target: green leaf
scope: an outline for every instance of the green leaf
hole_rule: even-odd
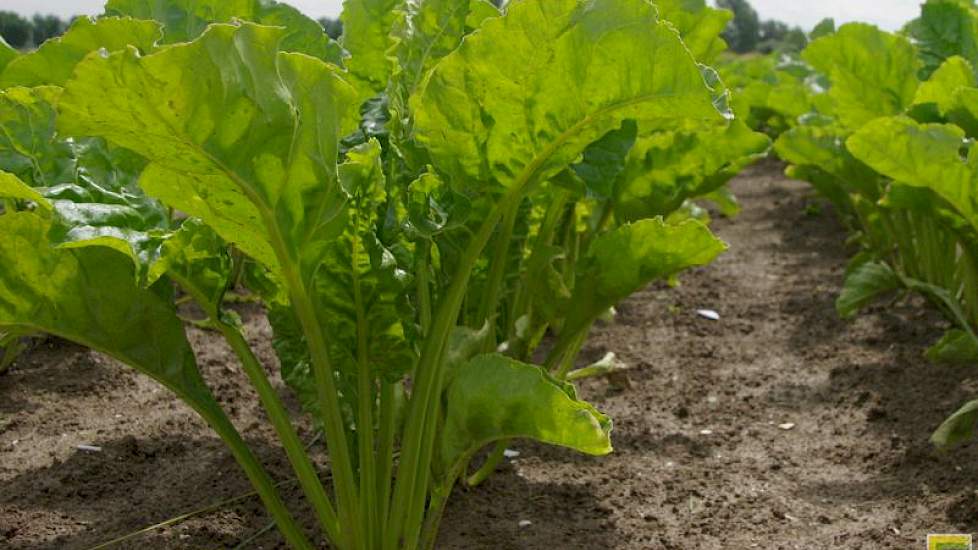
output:
[[[590,144],[631,118],[641,123],[654,119],[721,119],[699,68],[671,26],[657,21],[654,6],[641,0],[599,0],[583,3],[573,0],[511,3],[504,17],[490,19],[438,65],[414,101],[417,139],[430,153],[436,167],[457,181],[497,182],[506,187],[521,187],[544,181],[574,162]]]
[[[459,462],[487,444],[503,439],[526,438],[570,448],[590,455],[605,455],[612,451],[610,437],[611,421],[589,404],[578,399],[572,385],[557,382],[537,366],[522,363],[497,354],[478,356],[460,367],[446,389],[444,429],[440,444],[439,470],[446,474]]]
[[[964,442],[973,438],[978,420],[978,400],[966,404],[941,424],[931,437],[931,443],[940,448],[945,449]]]
[[[342,60],[342,49],[326,35],[322,26],[316,21],[306,16],[291,6],[270,0],[108,0],[104,9],[107,15],[117,15],[157,21],[164,26],[164,44],[190,41],[203,34],[208,25],[215,23],[227,23],[237,20],[248,21],[265,25],[283,27],[282,50],[303,53],[339,64]]]
[[[880,173],[903,184],[931,189],[944,199],[975,227],[978,228],[978,189],[975,185],[978,178],[973,167],[961,155],[965,135],[961,129],[952,125],[920,124],[906,117],[883,118],[868,124],[848,140],[848,147],[856,157]]]
[[[856,128],[875,118],[900,114],[912,105],[919,83],[916,76],[919,66],[914,48],[905,37],[884,32],[871,25],[851,23],[842,26],[836,34],[823,37],[811,43],[803,52],[803,59],[830,78],[831,86],[827,96],[834,101],[834,113],[847,127]]]
[[[615,183],[615,214],[619,220],[630,221],[662,215],[668,215],[689,199],[706,195],[722,187],[745,167],[765,154],[770,147],[771,141],[766,135],[751,130],[742,122],[736,121],[724,127],[695,129],[690,131],[663,132],[640,138],[630,153],[626,168]]]
[[[918,90],[914,103],[918,105],[930,103],[936,104],[941,114],[945,114],[956,106],[955,95],[959,88],[978,86],[978,80],[975,76],[974,69],[967,60],[959,56],[955,56],[947,59],[928,81],[923,83]]]
[[[978,15],[973,7],[958,1],[938,1],[930,0],[923,5],[920,17],[909,24],[907,29],[917,44],[924,64],[923,71],[924,77],[928,77],[941,66],[944,61],[953,56],[962,56],[974,66],[978,66]]]
[[[0,91],[0,169],[11,173],[45,199],[56,214],[52,237],[69,246],[109,246],[129,255],[140,267],[137,271],[142,275],[147,264],[152,262],[158,253],[160,240],[169,229],[168,213],[158,202],[145,196],[135,183],[145,164],[141,158],[128,151],[108,146],[101,139],[85,138],[70,138],[57,132],[55,126],[55,106],[62,90],[45,86],[34,88],[15,87]]]
[[[854,316],[862,309],[877,299],[882,295],[899,289],[903,286],[900,279],[887,264],[879,262],[867,262],[860,265],[847,275],[842,291],[836,302],[836,310],[842,318],[850,318]]]
[[[6,172],[0,171],[0,198],[4,198],[31,201],[35,203],[43,210],[49,210],[53,207],[50,202],[34,189],[22,181],[16,176]]]
[[[394,43],[391,34],[393,25],[399,16],[399,9],[405,0],[345,0],[341,19],[344,31],[341,40],[342,45],[351,56],[346,62],[346,67],[354,75],[373,93],[379,93],[386,89],[392,68],[388,51]]]
[[[162,36],[160,26],[152,21],[145,21],[128,18],[109,17],[96,20],[89,17],[78,17],[63,36],[47,41],[38,49],[12,60],[0,74],[0,88],[15,86],[63,85],[71,76],[77,64],[90,53],[102,49],[109,51],[121,50],[131,46],[143,53],[152,51],[156,43]]]
[[[575,174],[583,180],[588,190],[599,197],[608,198],[612,196],[615,179],[625,170],[627,157],[636,140],[638,128],[634,121],[626,120],[619,129],[613,130],[589,146],[584,152],[581,161],[571,167]]]
[[[87,58],[67,85],[61,101],[59,125],[67,134],[100,136],[121,147],[133,150],[151,161],[139,180],[143,190],[167,204],[210,225],[221,237],[276,272],[281,257],[298,266],[308,280],[322,262],[322,248],[338,231],[332,225],[345,201],[336,170],[338,136],[352,129],[351,109],[352,89],[338,76],[336,68],[312,57],[279,51],[285,30],[243,23],[239,26],[214,25],[196,42],[171,46],[147,57],[125,52]]]
[[[709,7],[704,0],[656,0],[656,4],[661,18],[673,24],[679,32],[684,42],[697,60],[703,63],[710,63],[721,53],[727,49],[727,44],[720,35],[733,18],[733,12],[726,10]]]
[[[159,257],[151,266],[148,273],[147,284],[153,284],[164,275],[174,280],[215,320],[219,320],[220,307],[229,285],[232,272],[232,263],[225,244],[211,229],[198,220],[192,218],[184,221],[178,229],[163,242]]]
[[[149,290],[136,286],[132,262],[115,251],[100,247],[77,249],[55,248],[47,239],[48,223],[35,215],[27,213],[8,213],[0,217],[0,265],[7,266],[0,270],[0,330],[18,332],[28,331],[49,333],[104,353],[154,378],[200,412],[212,414],[219,409],[199,373],[181,321],[176,316],[165,285]]]
[[[958,329],[951,329],[945,333],[939,342],[927,350],[926,356],[931,362],[940,363],[971,364],[978,363],[978,342],[971,333]]]
[[[12,47],[0,35],[0,73],[1,75],[6,66],[20,55],[17,50]]]
[[[849,193],[859,193],[874,201],[879,199],[880,191],[876,176],[872,170],[855,158],[846,147],[845,139],[848,133],[836,127],[799,126],[781,135],[776,142],[774,148],[780,158],[799,167],[813,168],[832,177],[817,189],[837,204],[844,204],[849,200],[844,196]],[[832,188],[841,189],[842,196]]]
[[[572,334],[584,329],[600,315],[652,281],[667,279],[690,267],[708,264],[728,247],[716,238],[704,224],[696,221],[688,221],[675,225],[669,225],[657,218],[625,225],[597,237],[582,260],[564,328]]]

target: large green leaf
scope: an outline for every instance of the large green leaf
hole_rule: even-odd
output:
[[[708,264],[728,247],[714,236],[706,226],[697,221],[687,221],[673,226],[657,218],[625,225],[597,237],[591,244],[587,253],[581,260],[577,280],[566,316],[565,330],[575,334],[584,329],[605,311],[652,281],[667,279],[688,268]]]
[[[139,181],[144,190],[172,207],[204,221],[222,237],[275,271],[279,265],[278,255],[299,266],[308,279],[321,262],[321,250],[337,230],[330,225],[345,204],[336,169],[338,136],[352,128],[350,102],[354,92],[338,75],[335,67],[306,55],[279,52],[285,30],[244,23],[239,26],[214,25],[196,42],[171,46],[147,57],[128,52],[87,58],[68,85],[59,106],[61,130],[73,135],[96,135],[139,153],[151,161]]]
[[[710,63],[721,53],[727,49],[727,44],[720,35],[733,17],[733,13],[727,10],[718,9],[707,6],[705,0],[655,0],[661,18],[668,21],[674,25],[680,33],[684,42],[697,60],[703,63]]]
[[[329,38],[320,24],[289,5],[271,0],[108,0],[104,9],[107,15],[118,15],[157,21],[164,25],[164,43],[184,42],[195,39],[203,33],[210,23],[226,23],[236,20],[250,21],[261,24],[286,28],[281,38],[283,51],[300,52],[337,63],[341,61],[342,52],[338,45]]]
[[[725,127],[705,128],[680,132],[662,132],[640,139],[630,153],[626,167],[615,183],[615,207],[618,220],[629,221],[669,214],[681,206],[686,200],[706,195],[720,188],[745,167],[759,158],[769,149],[771,142],[766,135],[750,130],[743,122],[736,121]]]
[[[366,88],[375,93],[386,90],[393,65],[388,52],[393,44],[392,28],[399,15],[398,9],[404,4],[404,0],[345,0],[341,19],[344,30],[341,43],[350,56],[346,63],[348,70],[360,80]]]
[[[611,421],[589,404],[578,399],[573,386],[556,381],[538,367],[493,354],[478,356],[457,368],[453,373],[445,394],[445,415],[438,467],[444,474],[482,447],[497,440],[525,438],[570,448],[592,455],[605,455],[612,451],[610,439]]]
[[[63,85],[70,77],[76,65],[89,53],[100,50],[115,51],[131,46],[143,53],[149,53],[162,36],[160,26],[156,22],[114,17],[102,18],[97,20],[87,17],[78,17],[63,36],[47,41],[37,50],[12,60],[0,74],[0,88],[17,86]]]
[[[5,67],[11,62],[19,56],[18,52],[12,47],[0,36],[0,75],[4,71]]]
[[[555,0],[546,2],[520,1],[512,3],[504,17],[490,19],[438,65],[415,100],[417,139],[428,149],[437,168],[453,177],[453,181],[497,182],[507,187],[523,187],[546,179],[573,163],[586,147],[630,118],[641,122],[653,119],[720,119],[699,68],[671,26],[658,22],[653,5],[641,0],[598,0],[583,3],[575,0]]]
[[[18,332],[29,331],[50,333],[109,355],[147,374],[166,386],[199,411],[213,413],[217,406],[199,373],[181,321],[176,317],[166,284],[147,291],[135,285],[132,262],[118,252],[102,247],[75,249],[55,248],[47,239],[48,223],[38,216],[28,213],[8,213],[0,217],[0,265],[4,266],[0,271],[0,329]]]
[[[978,228],[978,175],[975,171],[975,165],[962,157],[961,153],[965,136],[961,129],[952,125],[920,124],[906,117],[894,117],[877,120],[867,125],[848,140],[848,147],[856,157],[880,173],[903,184],[931,189],[956,209],[973,227]]]
[[[156,257],[161,239],[170,224],[166,210],[158,202],[147,197],[136,185],[136,179],[145,165],[144,160],[128,151],[109,146],[101,138],[71,138],[57,133],[55,106],[61,93],[59,88],[45,86],[36,88],[10,88],[0,92],[0,169],[10,172],[44,199],[57,214],[53,237],[63,243],[79,246],[99,245],[108,246],[130,255],[140,266],[139,272]]]
[[[875,118],[900,114],[912,105],[918,85],[917,73],[919,65],[914,48],[906,38],[882,31],[871,25],[853,23],[842,26],[836,34],[823,37],[811,43],[803,52],[803,59],[830,78],[831,86],[828,95],[834,102],[834,113],[847,127],[856,128]]]
[[[780,158],[796,166],[814,168],[832,177],[833,183],[846,193],[858,193],[874,201],[879,199],[881,194],[876,175],[864,164],[858,161],[847,149],[845,141],[847,133],[838,128],[831,127],[799,126],[781,135],[775,143],[775,150]],[[831,190],[832,185],[825,185],[818,189],[838,204],[844,204],[848,199],[839,196]]]
[[[924,64],[923,72],[925,77],[929,77],[947,59],[955,55],[964,57],[974,66],[978,66],[978,14],[973,6],[969,6],[959,0],[930,0],[922,6],[921,16],[909,24],[907,29],[917,44]]]
[[[959,56],[954,56],[946,60],[933,74],[929,80],[921,85],[917,92],[914,104],[921,104],[934,103],[941,114],[945,115],[956,106],[956,94],[959,88],[969,87],[973,88],[978,85],[973,68],[967,60]]]

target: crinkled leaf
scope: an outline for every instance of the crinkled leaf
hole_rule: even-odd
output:
[[[219,315],[221,302],[228,287],[232,271],[232,263],[225,244],[214,231],[196,219],[188,219],[163,242],[159,257],[150,267],[148,275],[148,283],[152,284],[165,275],[174,280],[187,292],[191,294],[201,307],[211,316]]]
[[[733,17],[733,13],[727,10],[718,9],[707,6],[705,0],[657,0],[655,3],[659,10],[659,14],[661,18],[670,22],[677,28],[684,42],[697,60],[703,63],[710,63],[721,53],[727,49],[727,44],[720,35]]]
[[[739,120],[727,126],[713,129],[699,129],[687,132],[661,132],[639,140],[629,156],[626,168],[615,183],[615,213],[619,220],[628,221],[669,214],[689,199],[705,195],[723,186],[746,166],[760,158],[770,147],[770,139],[765,135],[751,130]]]
[[[652,281],[667,279],[688,268],[708,264],[728,247],[714,236],[704,224],[691,220],[672,226],[657,218],[625,225],[597,237],[582,260],[564,328],[574,334],[585,328],[605,311]]]
[[[109,246],[129,255],[140,266],[137,272],[144,275],[144,267],[156,257],[162,235],[170,228],[166,210],[156,201],[145,196],[135,183],[145,164],[144,160],[128,151],[109,146],[102,139],[88,138],[69,139],[55,130],[55,108],[61,89],[53,87],[23,88],[15,87],[0,92],[0,170],[9,171],[46,200],[56,213],[52,237],[69,246]]]
[[[46,41],[41,47],[10,62],[0,75],[0,88],[16,86],[63,85],[71,76],[76,65],[89,53],[100,50],[115,51],[131,46],[144,53],[150,52],[162,35],[159,23],[128,18],[111,17],[96,19],[88,17],[78,17],[63,36]]]
[[[834,101],[834,113],[847,127],[856,128],[875,118],[900,114],[912,105],[918,85],[917,73],[919,65],[914,48],[906,38],[882,31],[871,25],[853,23],[842,26],[836,34],[823,37],[811,43],[803,52],[803,59],[828,77],[832,83],[827,96]]]
[[[836,302],[836,310],[842,318],[850,318],[857,314],[860,310],[887,293],[897,290],[903,286],[900,279],[887,264],[879,262],[866,262],[856,268],[846,277],[842,291]]]
[[[165,285],[155,289],[142,289],[135,284],[132,261],[115,251],[100,247],[77,249],[57,248],[48,242],[48,223],[35,215],[27,213],[8,213],[0,217],[0,275],[0,330],[46,332],[102,352],[150,376],[170,389],[197,410],[205,412],[219,410],[197,369],[193,352],[186,338],[182,322],[176,316]]]
[[[398,9],[403,5],[404,0],[345,0],[341,19],[344,31],[341,40],[342,46],[350,55],[345,67],[371,92],[378,93],[386,89],[392,68],[388,51],[393,44],[392,28],[399,15]]]
[[[928,77],[942,65],[946,59],[956,55],[964,57],[974,66],[978,66],[978,16],[973,6],[970,7],[959,1],[951,0],[930,0],[922,6],[921,16],[909,24],[907,28],[911,37],[915,40],[924,64],[923,71],[924,78]]]
[[[657,21],[654,6],[641,0],[599,0],[583,3],[572,0],[555,0],[546,2],[520,2],[510,5],[504,17],[490,19],[438,65],[415,100],[417,138],[429,151],[436,167],[456,180],[495,181],[507,187],[531,184],[547,179],[575,161],[586,147],[628,119],[642,120],[680,118],[720,119],[699,68],[671,27]]]
[[[775,143],[775,150],[780,158],[799,167],[813,168],[832,177],[833,183],[847,193],[860,193],[874,200],[878,200],[880,192],[874,172],[854,157],[846,147],[846,132],[832,127],[799,126],[781,135]],[[838,205],[837,199],[846,202],[845,197],[837,197],[827,184],[823,192]]]
[[[883,175],[907,185],[929,188],[955,207],[974,227],[978,228],[978,178],[973,167],[961,154],[965,136],[961,129],[952,125],[920,124],[906,117],[895,117],[877,120],[867,125],[849,139],[848,147],[856,157]]]
[[[461,366],[446,389],[444,426],[440,444],[439,471],[446,474],[456,464],[487,444],[503,439],[526,438],[570,448],[590,455],[605,455],[612,451],[610,437],[611,421],[589,404],[578,399],[572,385],[557,382],[537,366],[523,363],[497,354],[478,356]]]
[[[613,193],[613,188],[615,180],[626,167],[626,159],[636,140],[638,128],[634,121],[626,120],[619,129],[613,130],[589,146],[584,152],[581,161],[571,167],[577,176],[581,178],[590,192],[602,198],[610,198]]]
[[[323,27],[316,21],[306,16],[291,6],[271,0],[108,0],[104,9],[107,15],[118,15],[157,21],[164,25],[164,43],[173,43],[190,41],[203,34],[208,25],[214,23],[226,23],[236,20],[250,21],[264,25],[285,27],[281,38],[283,51],[299,52],[340,64],[342,56],[341,48],[325,34]]]
[[[927,82],[922,83],[918,90],[914,103],[919,104],[933,103],[937,106],[941,114],[945,114],[956,106],[955,95],[958,89],[964,87],[974,87],[978,85],[973,68],[967,60],[959,56],[954,56],[946,60]]]
[[[933,362],[942,363],[973,364],[978,362],[978,342],[973,335],[966,331],[958,329],[951,329],[945,333],[939,342],[927,350],[926,357]]]
[[[59,106],[61,130],[74,135],[96,135],[141,154],[151,162],[139,180],[143,189],[172,207],[204,221],[222,237],[274,271],[279,267],[276,249],[308,279],[322,260],[321,250],[337,231],[330,225],[341,211],[345,201],[336,170],[338,136],[349,133],[352,89],[339,78],[335,67],[306,55],[280,52],[280,41],[287,34],[281,29],[244,23],[239,26],[213,25],[198,41],[171,46],[149,56],[137,56],[131,51],[87,58],[67,86]]]
[[[931,442],[938,447],[945,449],[964,442],[973,438],[978,420],[978,400],[967,403],[941,424],[931,437]]]

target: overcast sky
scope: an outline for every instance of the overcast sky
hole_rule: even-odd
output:
[[[750,0],[763,18],[774,18],[809,29],[824,17],[834,17],[839,22],[856,20],[874,23],[891,30],[895,30],[911,19],[918,13],[921,0]],[[0,9],[11,10],[29,15],[36,12],[53,13],[65,17],[78,14],[95,14],[100,12],[105,0],[0,0]],[[290,3],[313,17],[338,16],[342,0],[291,0]]]

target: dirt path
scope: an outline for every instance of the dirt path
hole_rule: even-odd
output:
[[[457,492],[447,515],[439,548],[449,550],[837,549],[921,550],[926,532],[978,532],[978,447],[972,445],[950,456],[937,456],[926,439],[947,413],[978,392],[978,370],[930,366],[921,357],[922,349],[940,334],[940,321],[914,304],[902,303],[874,310],[850,324],[838,320],[832,306],[845,266],[844,235],[829,211],[813,214],[804,185],[783,180],[774,164],[750,170],[733,184],[746,209],[736,221],[718,220],[717,231],[732,249],[714,265],[686,276],[680,289],[648,289],[622,306],[616,323],[597,330],[585,355],[592,360],[612,350],[634,367],[631,390],[617,391],[603,380],[586,383],[583,393],[616,420],[615,455],[598,460],[523,442],[515,447],[521,454],[478,490]],[[189,411],[144,379],[84,351],[48,346],[32,351],[10,376],[0,377],[0,548],[84,549],[105,539],[248,490],[232,461]],[[142,538],[122,548],[213,548],[232,545],[267,521],[253,500]],[[229,365],[227,352],[210,335],[193,333],[208,378],[276,474],[287,474],[279,452],[257,442],[268,435],[246,385]],[[248,328],[254,341],[267,343],[267,327],[253,311]],[[718,323],[695,316],[696,308],[716,309],[723,316]],[[102,445],[102,453],[78,452],[76,444]],[[254,548],[277,548],[274,537],[264,537]],[[271,351],[262,343],[259,355],[271,363]]]

